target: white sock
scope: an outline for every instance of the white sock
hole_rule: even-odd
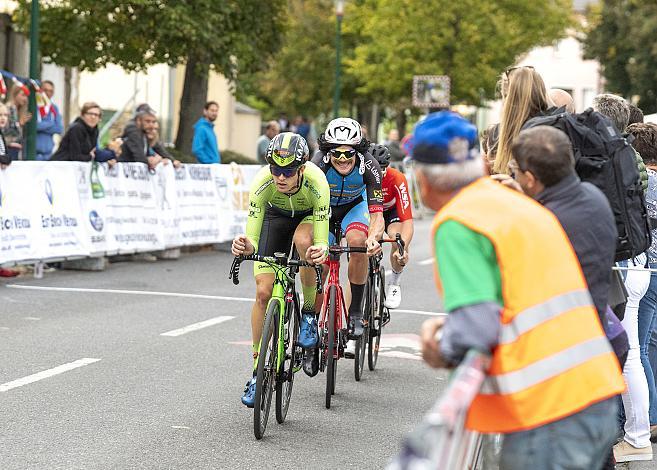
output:
[[[391,273],[389,280],[389,284],[396,285],[400,285],[400,282],[403,271],[402,271],[398,273],[393,270],[392,268]]]

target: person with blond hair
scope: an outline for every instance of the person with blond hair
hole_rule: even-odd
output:
[[[532,66],[521,66],[507,69],[502,75],[501,86],[502,97],[504,101],[501,116],[496,156],[492,169],[493,173],[511,174],[508,165],[512,158],[511,151],[512,142],[518,135],[527,120],[543,113],[549,109],[551,105],[543,79]]]

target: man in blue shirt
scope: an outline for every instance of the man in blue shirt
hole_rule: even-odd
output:
[[[54,134],[63,134],[63,129],[62,118],[58,108],[52,101],[54,90],[54,83],[48,80],[43,80],[41,89],[51,102],[50,106],[46,115],[42,117],[37,113],[36,158],[36,160],[49,160],[53,152],[54,145],[53,138]]]
[[[214,122],[218,116],[219,106],[215,101],[208,101],[204,107],[203,116],[198,120],[194,126],[194,135],[192,145],[192,152],[200,164],[221,163],[221,159],[216,136],[214,132]]]

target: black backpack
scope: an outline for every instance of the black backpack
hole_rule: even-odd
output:
[[[606,195],[613,212],[618,232],[616,252],[616,261],[629,259],[646,251],[651,243],[650,226],[643,192],[641,187],[635,152],[626,138],[622,136],[608,118],[590,108],[579,114],[566,113],[564,108],[559,108],[549,114],[531,118],[524,124],[523,129],[546,125],[557,128],[567,134],[573,145],[576,171],[582,181],[591,183],[597,187]]]

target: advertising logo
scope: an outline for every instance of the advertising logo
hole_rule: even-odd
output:
[[[51,205],[51,207],[54,203],[54,197],[51,183],[49,179],[45,179],[45,193],[48,200]]]
[[[104,226],[104,222],[102,218],[100,216],[97,211],[93,210],[89,213],[89,220],[91,225],[97,232],[101,232],[103,230]]]

